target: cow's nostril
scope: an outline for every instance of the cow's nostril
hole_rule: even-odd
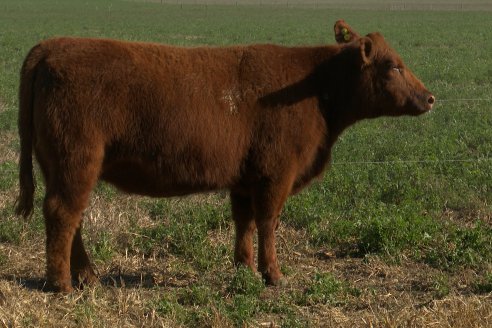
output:
[[[428,99],[428,103],[431,105],[433,105],[435,102],[435,98],[432,94]]]

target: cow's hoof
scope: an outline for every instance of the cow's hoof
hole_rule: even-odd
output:
[[[98,278],[95,274],[92,270],[84,271],[80,272],[72,275],[72,276],[76,281],[77,285],[79,289],[83,289],[84,286],[94,286],[99,284],[100,283]]]
[[[262,273],[262,277],[265,282],[266,285],[269,286],[275,286],[284,287],[288,285],[288,280],[281,274],[273,275],[264,273],[263,275]]]
[[[287,287],[289,286],[289,282],[287,278],[283,277],[282,277],[277,281],[277,285],[275,286],[283,287]]]
[[[51,292],[64,294],[68,294],[74,291],[71,282],[64,281],[60,282],[49,282],[49,280],[43,289],[43,290],[47,292]]]

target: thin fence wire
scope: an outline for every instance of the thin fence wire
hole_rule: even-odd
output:
[[[428,164],[463,163],[473,163],[488,162],[492,162],[492,158],[485,157],[487,158],[449,159],[427,159],[405,160],[374,161],[347,161],[333,162],[329,164],[332,166],[355,165],[378,165],[376,164],[385,165],[408,164]],[[492,102],[492,99],[486,98],[471,98],[441,99],[438,98],[435,105],[439,105],[440,102],[466,102],[470,101],[483,102]]]
[[[479,102],[483,101],[484,102],[488,102],[492,101],[492,99],[484,98],[466,98],[462,99],[438,99],[436,100],[436,104],[438,104],[440,102],[452,102],[469,101],[475,101]]]
[[[330,163],[331,166],[354,165],[374,165],[378,164],[383,165],[394,164],[432,164],[455,163],[469,163],[492,162],[492,158],[485,157],[483,158],[453,159],[426,159],[404,160],[375,161],[346,161],[334,162]],[[492,99],[486,98],[459,98],[453,99],[450,98],[446,99],[437,99],[436,106],[441,102],[466,102],[470,101],[485,102],[492,102]],[[5,168],[2,168],[3,165],[11,165],[11,162],[2,162],[0,165],[0,172],[4,173],[11,172],[18,172],[18,169],[9,167]]]
[[[473,163],[475,164],[480,163],[492,163],[492,158],[474,158],[472,159],[426,159],[404,160],[373,161],[348,161],[332,162],[328,164],[331,166],[370,165],[394,165],[417,164],[433,164],[440,165],[444,164]],[[19,168],[1,168],[1,167],[5,162],[0,164],[0,169],[0,173],[17,173]]]
[[[461,164],[468,163],[472,164],[485,163],[490,163],[492,166],[492,158],[477,158],[473,159],[437,159],[433,160],[427,159],[405,160],[376,161],[348,161],[332,162],[327,165],[333,167],[348,166],[371,165],[380,165],[393,166],[397,165],[418,164],[433,164],[437,165],[456,164]],[[2,163],[0,163],[0,172],[1,174],[12,173],[18,173],[20,169],[11,167],[4,169],[1,168]],[[34,170],[37,172],[38,170]]]
[[[135,2],[148,2],[172,5],[186,6],[191,5],[207,7],[217,5],[242,6],[271,6],[291,8],[296,8],[300,7],[311,8],[341,9],[362,10],[410,11],[492,11],[492,4],[481,1],[453,1],[449,2],[435,1],[430,0],[426,1],[414,1],[366,0],[304,0],[129,0]]]
[[[426,163],[430,164],[453,163],[473,163],[488,162],[492,162],[492,158],[477,158],[473,159],[427,159],[405,160],[378,161],[348,161],[334,162],[330,165],[355,165],[378,164],[385,164],[383,165],[392,164],[422,164]]]
[[[453,159],[426,159],[404,160],[398,160],[376,161],[348,161],[332,162],[328,164],[331,166],[338,166],[361,165],[388,165],[411,164],[434,164],[438,165],[442,164],[461,163],[492,163],[492,158],[484,157],[485,158]],[[6,168],[1,168],[4,163],[0,163],[0,172],[3,173],[9,173],[18,172],[18,168],[14,168],[10,167]]]

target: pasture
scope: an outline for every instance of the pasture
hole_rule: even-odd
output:
[[[78,2],[49,0],[3,0],[0,4],[0,327],[56,326],[121,327],[145,326],[184,327],[375,327],[483,327],[492,325],[492,16],[492,11],[454,10],[387,10],[383,0],[373,10],[350,7],[252,4],[235,6],[134,1],[91,0]],[[437,99],[433,112],[417,118],[388,118],[364,121],[348,129],[334,147],[332,164],[322,179],[288,201],[281,216],[278,238],[279,259],[289,284],[284,287],[265,287],[254,273],[233,267],[233,229],[227,192],[168,199],[155,199],[126,195],[105,184],[99,184],[84,215],[84,236],[102,284],[63,296],[42,292],[45,272],[45,238],[41,207],[44,187],[38,173],[34,218],[26,222],[12,215],[18,188],[17,92],[20,66],[28,50],[41,39],[64,35],[99,37],[159,42],[185,46],[266,43],[289,45],[334,43],[332,24],[341,17],[362,34],[380,31]],[[487,5],[485,1],[474,1],[478,5]]]

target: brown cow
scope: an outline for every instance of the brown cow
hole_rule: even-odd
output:
[[[43,41],[31,49],[21,69],[19,128],[21,144],[20,169],[20,193],[16,212],[26,217],[32,213],[34,187],[32,157],[33,149],[47,185],[43,208],[47,235],[47,282],[57,291],[68,292],[72,290],[72,278],[87,283],[95,281],[96,277],[83,245],[81,234],[81,219],[91,191],[99,180],[107,181],[125,192],[158,197],[167,197],[223,189],[229,190],[236,229],[234,262],[254,268],[253,233],[258,230],[258,268],[268,284],[279,284],[282,275],[277,262],[274,235],[281,209],[288,196],[297,192],[322,173],[330,158],[330,150],[342,131],[359,120],[381,116],[418,115],[432,109],[434,97],[408,69],[379,33],[372,33],[364,37],[355,36],[349,43],[328,46],[286,47],[266,44],[220,48],[183,48],[157,44],[81,38],[60,38]]]

